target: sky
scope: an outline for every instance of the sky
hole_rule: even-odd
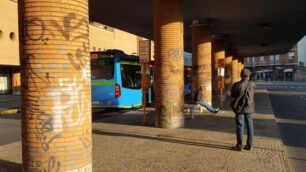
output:
[[[298,43],[298,55],[299,61],[305,62],[303,63],[306,64],[306,36],[304,36]]]

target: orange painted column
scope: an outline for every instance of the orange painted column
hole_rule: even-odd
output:
[[[18,71],[13,71],[12,78],[12,94],[15,95],[20,95],[21,83],[20,72]]]
[[[233,57],[230,55],[226,55],[225,62],[225,80],[224,78],[225,86],[225,94],[228,95],[230,94],[230,91],[232,83],[233,78],[232,77],[232,65]]]
[[[192,28],[192,67],[193,65],[192,73],[192,95],[194,95],[196,90],[202,90],[197,93],[201,94],[200,99],[201,97],[201,101],[205,102],[211,105],[212,101],[212,82],[211,59],[211,46],[210,29],[209,25],[205,24],[198,23],[197,21],[194,21]]]
[[[241,63],[238,59],[238,72],[237,70],[238,76],[240,76],[241,67]],[[237,81],[239,81],[239,77],[237,77]]]
[[[233,80],[232,78],[232,84],[233,84],[239,80],[239,74],[238,70],[239,72],[238,65],[238,59],[234,58],[232,62],[232,76]]]
[[[21,72],[22,88],[21,92],[22,104],[22,144],[23,170],[27,172],[48,171],[67,171],[72,172],[83,171],[92,172],[92,136],[91,113],[91,87],[89,49],[89,33],[88,0],[43,0],[19,0],[19,21],[20,28]]]
[[[215,38],[212,42],[212,52],[213,56],[212,63],[212,98],[213,106],[220,107],[222,108],[223,106],[224,96],[223,98],[224,86],[224,72],[225,64],[224,66],[225,56],[225,52],[224,39],[220,38]]]
[[[184,126],[184,116],[183,112],[184,98],[184,65],[183,32],[183,23],[182,0],[153,0],[154,22],[155,59],[155,78],[154,82],[155,102],[155,110],[156,108],[155,116],[156,126],[163,128],[176,128]]]
[[[240,73],[242,69],[242,65],[241,60],[242,59],[238,58],[238,74],[240,77]],[[240,79],[239,77],[238,81]]]

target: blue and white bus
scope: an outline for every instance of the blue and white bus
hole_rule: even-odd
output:
[[[142,103],[141,78],[141,68],[139,64],[139,57],[132,55],[127,55],[123,52],[119,50],[106,50],[108,51],[91,52],[91,56],[92,94],[92,103],[93,107],[112,108],[127,108],[140,107]]]

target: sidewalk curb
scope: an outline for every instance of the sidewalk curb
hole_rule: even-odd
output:
[[[16,108],[17,109],[10,109],[0,110],[0,116],[5,115],[12,115],[18,113],[20,110]]]
[[[266,89],[264,89],[268,97],[269,101],[269,106],[271,109],[272,113],[274,116],[275,123],[277,124],[277,127],[279,135],[279,141],[283,148],[283,158],[285,159],[283,159],[286,170],[289,172],[292,170],[290,166],[288,158],[288,154],[287,152],[284,144],[281,137],[282,137],[281,134],[281,133],[278,122],[277,123],[277,119],[272,106],[271,103],[270,96],[271,92]]]

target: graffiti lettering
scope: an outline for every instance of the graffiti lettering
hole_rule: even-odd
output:
[[[49,149],[49,144],[54,140],[59,137],[60,137],[60,133],[55,133],[52,137],[48,138],[48,134],[50,134],[54,129],[52,122],[52,116],[47,114],[39,114],[37,117],[38,125],[37,130],[37,134],[36,136],[37,138],[40,142],[42,146],[43,151],[47,152]]]
[[[183,52],[178,48],[171,48],[169,51],[169,57],[173,60],[179,60],[183,59]]]
[[[202,65],[194,65],[193,68],[194,71],[202,71],[202,70],[206,71],[211,69],[211,64],[204,64]]]
[[[36,161],[35,164],[36,166],[36,170],[33,171],[42,172],[59,172],[61,168],[61,163],[57,161],[55,157],[54,156],[50,156],[52,157],[49,157],[48,161],[48,165],[47,168],[45,168],[41,167],[42,163],[41,161]]]
[[[91,148],[92,143],[91,140],[91,135],[88,129],[85,133],[84,132],[80,138],[79,138],[85,148]]]

